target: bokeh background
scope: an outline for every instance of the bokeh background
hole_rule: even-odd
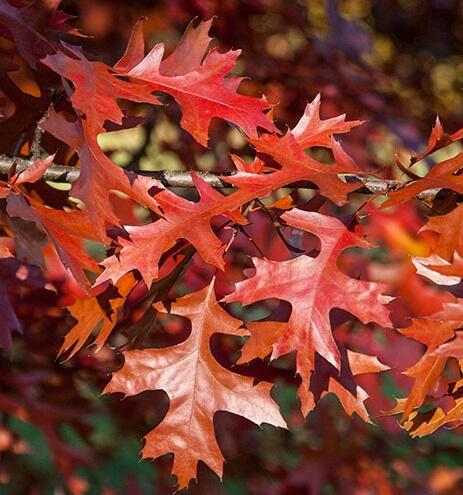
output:
[[[167,1],[65,0],[61,5],[64,11],[77,17],[72,23],[89,36],[80,42],[98,58],[112,65],[122,54],[135,21],[144,15],[147,47],[163,40],[169,52],[192,19],[215,19],[211,33],[221,50],[242,49],[236,73],[250,77],[242,82],[241,91],[252,95],[265,94],[274,105],[274,116],[281,130],[296,124],[308,102],[321,92],[323,117],[347,113],[349,119],[367,122],[342,138],[345,148],[363,167],[394,179],[402,174],[394,165],[394,153],[404,158],[424,147],[437,114],[450,134],[463,126],[463,3],[456,0],[319,0],[171,0]],[[65,332],[73,324],[62,308],[64,302],[47,293],[18,299],[16,307],[25,324],[25,335],[18,340],[11,361],[0,359],[2,425],[0,429],[0,494],[172,494],[175,481],[168,476],[171,460],[168,456],[155,462],[139,461],[140,440],[162,417],[168,405],[162,393],[147,393],[125,399],[99,395],[110,374],[122,360],[119,354],[108,348],[97,355],[86,349],[65,364],[54,359]],[[442,431],[424,439],[412,439],[398,427],[396,419],[379,416],[395,403],[389,398],[402,396],[411,383],[399,373],[419,357],[421,348],[390,330],[360,329],[337,332],[338,338],[358,343],[396,369],[382,377],[366,377],[363,384],[371,396],[367,406],[378,413],[374,426],[346,416],[335,399],[327,397],[305,422],[299,415],[291,359],[275,364],[273,371],[262,372],[278,384],[273,392],[292,428],[291,433],[265,426],[262,430],[235,416],[219,413],[216,417],[216,429],[226,461],[223,483],[204,466],[199,468],[199,485],[192,484],[189,493],[206,495],[463,494],[463,437],[456,431]],[[224,171],[230,169],[229,153],[246,153],[246,143],[237,131],[224,123],[214,122],[209,149],[200,146],[178,126],[179,112],[173,104],[150,111],[143,126],[101,138],[101,146],[118,165],[148,170],[168,168]],[[417,209],[405,208],[398,212],[373,214],[367,224],[371,236],[384,248],[378,252],[378,260],[391,262],[390,282],[400,288],[401,301],[396,310],[399,321],[402,307],[419,316],[433,296],[431,289],[404,268],[409,256],[427,251],[416,234],[423,221]],[[25,69],[17,78],[24,89],[34,94],[33,78]],[[192,270],[199,286],[209,276],[207,269],[198,262]],[[177,322],[169,320],[164,326],[175,335]],[[22,411],[33,412],[34,422],[25,421]],[[236,347],[234,340],[220,345],[229,351]]]

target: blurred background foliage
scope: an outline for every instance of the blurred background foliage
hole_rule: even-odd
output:
[[[342,138],[346,149],[363,166],[393,179],[401,176],[393,161],[395,152],[402,158],[423,149],[437,114],[451,133],[463,126],[463,3],[457,0],[167,0],[63,0],[62,10],[77,16],[73,23],[91,37],[80,40],[88,51],[111,65],[121,56],[135,21],[144,15],[147,47],[163,40],[170,51],[192,19],[216,18],[211,33],[220,49],[242,49],[237,74],[249,77],[241,85],[242,93],[263,94],[275,105],[274,116],[281,129],[295,125],[308,102],[321,92],[323,117],[346,113],[350,119],[366,120],[365,124]],[[25,335],[17,340],[12,360],[0,359],[0,408],[3,412],[0,430],[0,494],[171,494],[175,481],[168,477],[171,459],[167,457],[153,463],[139,460],[140,438],[160,421],[168,406],[164,393],[146,393],[120,401],[120,397],[99,395],[112,370],[121,363],[121,356],[108,347],[96,355],[87,349],[65,364],[54,360],[63,335],[73,322],[62,308],[66,302],[48,294],[17,295],[15,307],[25,324]],[[336,400],[327,397],[305,422],[298,413],[291,359],[278,360],[264,378],[277,381],[274,393],[292,430],[288,432],[265,426],[261,431],[243,419],[219,412],[215,426],[226,461],[223,483],[202,465],[199,471],[199,485],[191,484],[190,493],[207,495],[404,494],[463,494],[463,437],[454,431],[441,431],[429,438],[412,439],[398,428],[396,419],[378,417],[394,403],[383,398],[403,395],[410,383],[400,372],[416,360],[420,347],[389,330],[349,328],[350,340],[398,370],[383,377],[365,377],[363,384],[370,394],[369,408],[379,413],[375,426],[345,415]],[[252,156],[239,132],[222,122],[213,122],[209,149],[203,148],[178,126],[179,111],[172,105],[149,110],[137,109],[147,120],[143,126],[101,136],[100,145],[118,165],[145,170],[168,169],[231,170],[229,152]],[[390,283],[396,281],[402,298],[396,309],[399,318],[403,307],[416,316],[434,297],[431,290],[403,268],[410,255],[424,255],[427,241],[416,234],[423,221],[418,211],[404,208],[399,215],[379,212],[366,221],[370,234],[383,248],[377,251],[378,260],[390,262]],[[161,335],[150,342],[163,343],[163,335],[177,335],[179,324],[173,319],[156,324]],[[14,76],[21,87],[34,95],[33,77],[25,67]],[[196,261],[192,272],[199,286],[209,276],[208,268]],[[219,349],[238,350],[237,340],[222,339]],[[426,161],[413,170],[429,166]],[[245,365],[234,369],[246,373]]]

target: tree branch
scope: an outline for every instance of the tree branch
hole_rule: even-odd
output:
[[[403,183],[396,180],[389,180],[372,177],[346,175],[341,177],[346,182],[352,183],[358,181],[364,185],[355,192],[366,194],[381,194],[393,191],[401,187]],[[195,187],[190,172],[174,171],[164,170],[162,171],[139,171],[135,174],[152,177],[159,180],[165,187],[174,188],[190,188]],[[47,181],[73,184],[79,178],[80,170],[75,167],[53,164],[47,170],[44,174],[42,180]],[[0,176],[8,177],[14,164],[16,173],[28,168],[33,162],[33,160],[0,155]],[[194,172],[198,175],[206,182],[213,187],[219,189],[234,189],[234,187],[220,178],[220,176],[226,176],[226,173],[218,174],[207,172]],[[302,181],[284,186],[287,188],[294,189],[298,188],[311,189],[319,189],[316,185],[309,181]],[[429,198],[436,195],[440,189],[433,189],[417,195],[421,199]]]

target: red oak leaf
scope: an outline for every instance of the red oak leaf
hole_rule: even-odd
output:
[[[451,143],[460,139],[463,137],[463,128],[453,134],[449,135],[445,132],[440,120],[437,116],[435,123],[428,140],[428,143],[425,149],[422,153],[413,155],[410,161],[412,165],[413,164],[421,160],[428,155],[450,144]]]
[[[20,185],[26,183],[33,183],[41,179],[44,173],[52,163],[55,155],[52,155],[43,160],[39,159],[36,160],[24,170],[17,172],[14,176],[9,179],[9,182],[12,187],[16,188]]]
[[[20,53],[24,58],[32,67],[36,68],[39,59],[50,53],[54,52],[53,44],[48,37],[46,38],[43,34],[46,30],[66,31],[72,34],[79,34],[65,23],[71,17],[57,10],[60,1],[46,2],[35,1],[19,6],[17,2],[6,0],[0,1],[0,35],[5,36],[13,40]]]
[[[142,83],[144,90],[165,92],[173,96],[182,108],[183,113],[181,124],[198,142],[206,146],[208,139],[208,129],[212,118],[220,118],[236,124],[249,136],[256,137],[258,127],[272,131],[277,130],[271,121],[263,112],[271,107],[264,99],[246,96],[235,93],[242,79],[226,75],[235,67],[240,51],[229,51],[221,54],[215,48],[207,52],[210,39],[207,34],[212,21],[207,21],[194,28],[191,23],[175,51],[163,61],[164,49],[163,44],[155,45],[142,61],[138,59],[143,50],[143,40],[140,34],[140,25],[136,26],[129,45],[128,51],[115,67],[122,74],[128,75],[131,80]],[[135,61],[139,62],[133,67]]]
[[[202,21],[194,28],[194,21],[191,21],[182,37],[171,54],[161,62],[160,68],[163,75],[168,76],[178,76],[186,74],[196,69],[202,62],[212,39],[208,34],[212,24],[212,19],[206,21]],[[137,22],[132,31],[131,37],[123,57],[115,64],[114,68],[121,72],[128,72],[140,63],[144,58],[143,18]]]
[[[159,104],[159,102],[142,83],[135,81],[126,81],[112,68],[101,62],[90,61],[81,50],[65,43],[64,48],[69,55],[62,51],[47,57],[41,61],[54,71],[73,83],[73,91],[70,97],[74,109],[83,120],[83,125],[86,131],[96,134],[104,131],[104,124],[107,120],[120,125],[124,115],[116,99],[123,99],[141,103]]]
[[[321,97],[319,93],[311,103],[307,104],[306,108],[303,115],[296,126],[292,129],[291,133],[303,149],[315,146],[331,147],[333,135],[349,132],[351,129],[363,123],[362,121],[345,121],[345,114],[324,120],[320,120],[320,111]]]
[[[158,205],[148,192],[152,187],[163,188],[159,182],[153,179],[128,172],[115,165],[103,152],[96,141],[96,135],[86,132],[79,121],[73,122],[67,121],[62,115],[50,110],[48,120],[40,125],[43,129],[76,150],[80,159],[80,176],[71,189],[71,194],[84,202],[91,220],[102,241],[106,239],[105,226],[107,222],[114,225],[119,225],[119,220],[113,211],[110,199],[110,191],[116,190],[124,193],[139,203],[149,207],[159,213]]]
[[[215,214],[223,213],[240,223],[245,223],[245,219],[237,212],[224,211],[214,212],[214,208],[225,203],[225,197],[194,173],[192,177],[200,195],[200,201],[195,203],[166,190],[156,195],[156,201],[162,211],[164,217],[148,225],[124,227],[130,236],[129,240],[119,239],[122,248],[119,254],[110,257],[102,263],[105,269],[95,283],[99,283],[111,279],[115,281],[124,274],[134,269],[138,270],[149,287],[158,274],[158,263],[163,253],[175,245],[176,241],[180,239],[185,239],[195,246],[204,261],[213,265],[220,269],[224,267],[223,253],[224,245],[211,229],[211,217]]]
[[[101,239],[105,240],[105,221],[118,226],[119,222],[112,209],[109,199],[110,190],[122,191],[136,201],[157,210],[155,202],[148,193],[149,188],[160,184],[155,181],[125,172],[114,164],[102,151],[97,142],[98,134],[105,131],[103,124],[107,121],[122,125],[124,115],[118,104],[117,99],[155,104],[160,103],[141,82],[127,81],[105,64],[88,60],[82,51],[69,45],[63,47],[72,57],[61,51],[44,59],[43,63],[59,74],[73,83],[73,91],[70,97],[74,109],[78,115],[80,120],[74,123],[69,122],[54,111],[50,112],[49,118],[40,126],[45,130],[77,151],[81,162],[81,173],[72,190],[73,195],[85,203],[90,217]]]
[[[257,172],[243,171],[244,167],[240,161],[235,159],[235,163],[239,163],[240,171],[232,176],[223,176],[222,179],[238,187],[244,191],[252,191],[256,196],[261,197],[268,195],[273,191],[288,184],[300,181],[309,181],[317,185],[323,195],[339,205],[345,204],[348,194],[361,186],[360,182],[348,184],[339,178],[339,174],[358,174],[359,170],[353,161],[343,150],[340,144],[332,139],[331,146],[335,161],[335,165],[325,165],[308,156],[291,131],[281,137],[274,134],[265,134],[256,139],[250,139],[250,143],[254,146],[257,151],[268,155],[282,167],[270,173],[259,173],[262,169]]]
[[[290,302],[292,310],[286,329],[273,346],[272,359],[296,350],[297,371],[302,378],[305,387],[308,388],[316,351],[336,368],[340,368],[340,357],[338,348],[333,337],[329,316],[333,308],[343,309],[358,317],[364,323],[375,322],[383,326],[390,326],[388,311],[381,301],[381,295],[385,288],[382,284],[356,280],[342,273],[337,267],[337,258],[342,251],[351,246],[368,247],[368,243],[348,230],[338,219],[311,212],[306,212],[296,209],[282,215],[282,219],[290,225],[310,232],[318,236],[321,242],[321,251],[317,257],[302,256],[288,261],[278,262],[257,258],[253,258],[257,273],[249,279],[237,284],[237,290],[223,299],[227,302],[239,302],[246,304],[270,298],[276,298]]]
[[[164,390],[170,398],[169,410],[161,423],[145,437],[146,443],[142,453],[144,458],[155,458],[172,452],[174,456],[172,473],[177,476],[179,488],[185,488],[190,480],[196,477],[197,464],[201,460],[221,477],[223,469],[223,458],[215,437],[213,419],[216,411],[226,411],[243,416],[257,424],[265,422],[282,427],[286,425],[270,395],[271,384],[261,382],[253,386],[253,379],[232,373],[218,364],[210,351],[210,338],[216,332],[239,336],[247,335],[247,331],[241,327],[241,322],[230,316],[217,304],[213,282],[201,290],[183,297],[172,305],[171,312],[191,319],[192,329],[189,338],[174,347],[128,351],[124,353],[125,362],[120,371],[115,372],[104,392],[121,392],[127,395],[134,395],[147,390]]]

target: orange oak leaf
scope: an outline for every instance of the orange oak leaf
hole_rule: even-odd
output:
[[[117,322],[119,311],[124,303],[127,296],[133,288],[136,282],[132,274],[127,274],[115,286],[118,292],[118,297],[110,297],[109,304],[112,313],[108,314],[106,309],[101,306],[97,297],[83,298],[77,299],[75,303],[67,308],[71,315],[78,321],[68,332],[60,349],[58,356],[70,351],[66,359],[69,359],[82,348],[94,331],[99,331],[92,344],[96,346],[95,352],[98,352],[102,348]]]
[[[241,349],[241,355],[236,364],[243,364],[257,358],[263,359],[271,353],[273,345],[283,332],[287,324],[284,322],[261,321],[247,323],[248,332],[250,332],[250,336]]]
[[[317,357],[314,371],[310,379],[310,384],[308,389],[303,382],[297,391],[301,402],[301,410],[304,416],[313,410],[321,399],[330,393],[334,394],[339,400],[343,408],[350,417],[355,411],[365,422],[372,423],[364,403],[369,396],[366,391],[355,382],[355,376],[368,373],[378,373],[389,369],[389,367],[380,362],[377,357],[354,352],[341,347],[341,367],[340,372],[323,358]]]
[[[454,336],[456,330],[463,325],[463,312],[461,308],[461,303],[457,301],[444,303],[441,311],[427,317],[413,320],[409,327],[398,329],[402,334],[425,345],[427,349],[421,358],[411,367],[407,369],[404,373],[415,381],[405,403],[403,413],[403,419],[407,418],[413,411],[422,405],[427,395],[435,389],[443,372],[447,359],[444,354],[440,355],[436,350],[442,344],[446,342]]]
[[[454,285],[458,284],[463,276],[463,259],[461,255],[463,251],[463,210],[462,206],[457,206],[454,210],[444,215],[433,216],[429,218],[427,222],[421,229],[421,231],[431,231],[437,233],[438,237],[433,250],[433,254],[423,259],[419,258],[414,260],[414,264],[418,267],[418,272],[438,284],[443,285]]]
[[[457,206],[454,210],[444,215],[434,216],[430,217],[425,225],[421,229],[420,231],[432,231],[439,234],[436,246],[433,250],[434,253],[446,260],[451,260],[454,253],[460,246],[463,248],[463,206]]]
[[[463,278],[463,257],[456,251],[453,256],[451,263],[433,264],[428,265],[429,269],[442,275],[454,281],[454,283],[446,285],[453,285],[460,282],[458,279]],[[457,281],[456,283],[455,279],[459,281]]]
[[[459,360],[463,359],[462,344],[462,335],[461,331],[455,332],[455,338],[444,343],[441,342],[439,346],[435,349],[433,355],[441,357],[454,357]],[[435,317],[451,321],[455,323],[455,325],[460,325],[456,328],[463,328],[463,299],[458,299],[454,302],[445,304],[443,310],[435,315]]]
[[[437,255],[433,254],[426,257],[415,257],[411,260],[416,269],[416,273],[430,280],[439,285],[448,286],[460,284],[460,277],[455,274],[459,271],[458,262],[458,255],[456,252],[452,263],[449,262]]]
[[[376,356],[371,356],[351,351],[341,346],[341,373],[325,360],[319,357],[315,361],[315,367],[310,380],[309,389],[306,383],[302,383],[298,390],[298,394],[301,401],[301,409],[304,416],[314,409],[319,400],[329,393],[335,394],[346,412],[351,416],[355,411],[365,422],[371,422],[364,404],[369,394],[355,383],[354,377],[361,374],[382,372],[390,368],[380,362]],[[272,352],[273,345],[282,335],[287,325],[285,322],[257,321],[246,324],[251,334],[241,350],[241,355],[236,364],[243,364],[257,358],[263,359]]]
[[[283,299],[292,305],[292,313],[284,331],[273,346],[272,360],[296,349],[296,361],[297,371],[308,389],[311,373],[314,368],[315,352],[323,357],[337,369],[340,369],[340,354],[332,333],[329,315],[333,308],[343,309],[358,317],[363,323],[374,322],[386,327],[391,325],[382,294],[386,288],[383,284],[356,280],[346,275],[337,268],[337,258],[342,251],[352,246],[369,247],[368,243],[347,229],[338,219],[313,212],[306,212],[295,209],[280,217],[288,224],[314,234],[321,239],[321,251],[317,257],[302,256],[288,261],[278,262],[253,257],[256,274],[247,280],[238,283],[235,291],[223,299],[227,302],[239,302],[247,304],[270,298]]]
[[[416,196],[424,191],[434,189],[449,189],[459,193],[463,193],[463,176],[454,174],[463,167],[463,152],[461,152],[449,159],[436,164],[432,167],[425,177],[405,183],[401,188],[388,194],[389,199],[381,206],[385,208],[412,199]]]
[[[240,321],[232,317],[221,308],[215,299],[214,282],[197,292],[184,296],[172,304],[171,312],[191,319],[192,330],[187,340],[172,347],[129,351],[124,353],[125,362],[121,370],[115,372],[104,393],[121,392],[127,395],[134,395],[147,390],[165,390],[170,400],[169,410],[161,423],[145,437],[146,443],[142,452],[144,458],[156,458],[168,453],[174,453],[172,473],[177,476],[179,488],[185,488],[191,479],[196,477],[197,464],[201,459],[221,478],[223,470],[223,458],[215,437],[213,420],[216,411],[226,411],[243,416],[257,424],[268,423],[282,427],[286,425],[270,395],[271,384],[261,382],[254,386],[252,378],[241,376],[227,370],[217,363],[210,349],[210,338],[215,333],[242,336],[247,334]]]
[[[404,423],[403,426],[409,432],[412,437],[421,437],[429,435],[441,427],[449,424],[454,427],[462,425],[463,419],[463,398],[461,398],[461,390],[463,386],[463,380],[460,380],[451,387],[450,393],[455,395],[452,406],[445,409],[438,407],[433,410],[423,413],[416,411],[412,413]]]
[[[463,334],[461,331],[457,331],[454,339],[441,345],[434,351],[434,355],[442,357],[454,357],[459,360],[463,360]],[[460,324],[463,326],[463,317]]]

